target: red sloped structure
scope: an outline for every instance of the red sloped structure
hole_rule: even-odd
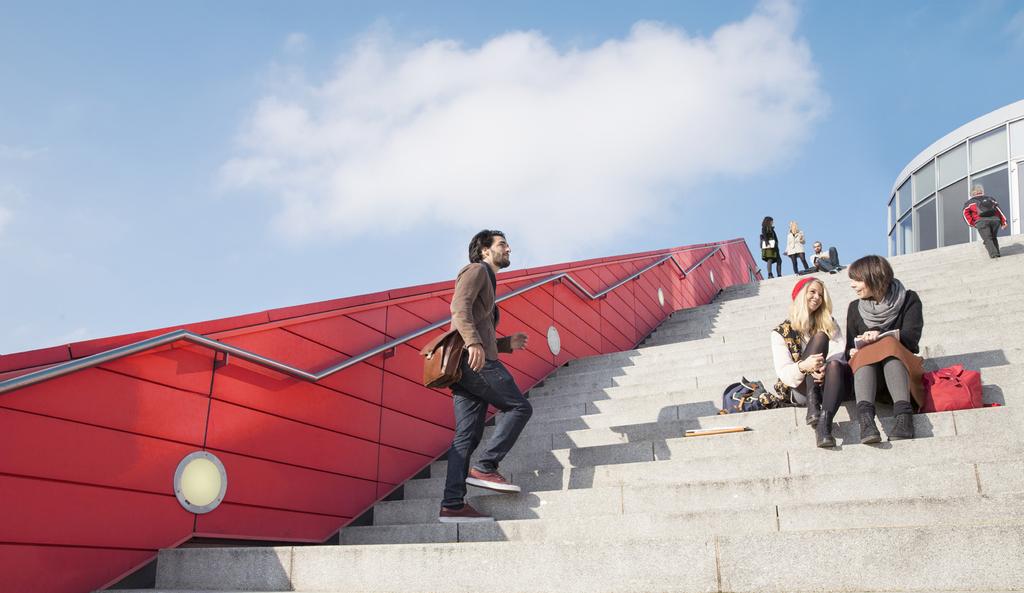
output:
[[[321,543],[448,449],[454,420],[448,391],[421,387],[422,362],[417,350],[435,335],[435,330],[312,384],[251,363],[181,342],[0,394],[0,581],[3,592],[78,593],[109,585],[152,559],[158,549],[176,546],[193,537]],[[526,351],[502,358],[524,391],[573,358],[631,349],[673,311],[709,302],[720,288],[750,281],[757,269],[744,242],[735,240],[502,273],[498,276],[501,295],[563,272],[592,293],[600,292],[671,254],[676,263],[666,260],[594,301],[567,281],[547,283],[502,302],[501,334],[525,331],[533,337]],[[438,283],[73,344],[0,357],[0,381],[183,328],[311,372],[331,366],[448,317],[452,281]],[[224,502],[212,512],[196,516],[180,506],[173,492],[173,474],[182,457],[205,449],[223,461],[229,482]],[[561,352],[551,354],[544,337],[552,325],[560,332]],[[679,271],[701,264],[685,277]]]

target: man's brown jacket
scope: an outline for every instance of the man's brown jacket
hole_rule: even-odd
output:
[[[510,337],[496,339],[495,316],[495,290],[485,263],[471,263],[460,270],[456,281],[456,285],[451,304],[452,327],[458,330],[467,347],[479,343],[484,349],[487,360],[498,360],[498,352],[512,352]]]

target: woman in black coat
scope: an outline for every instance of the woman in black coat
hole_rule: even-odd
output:
[[[774,229],[772,217],[767,216],[763,219],[760,237],[762,259],[767,263],[768,278],[773,278],[772,269],[772,265],[776,264],[776,274],[781,277],[781,267],[782,261],[779,247],[778,238]]]
[[[921,361],[917,356],[923,325],[922,303],[916,292],[906,289],[900,281],[894,278],[890,264],[883,257],[871,255],[855,261],[848,269],[851,286],[859,298],[849,304],[846,325],[846,351],[854,372],[854,385],[862,443],[877,443],[882,439],[875,422],[875,399],[882,382],[892,399],[896,425],[889,435],[890,440],[914,438],[911,396],[920,396],[921,382]],[[891,337],[879,339],[879,335],[894,330],[899,331],[898,340]]]

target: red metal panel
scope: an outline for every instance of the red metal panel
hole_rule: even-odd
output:
[[[148,561],[156,550],[128,550],[82,547],[66,547],[8,544],[0,544],[0,573],[3,577],[3,591],[11,593],[80,593],[93,590],[113,581],[128,571]]]
[[[385,497],[395,490],[399,486],[396,484],[391,484],[383,482],[378,482],[377,487],[377,499],[381,499]]]
[[[565,328],[572,332],[575,336],[588,344],[589,348],[597,350],[600,346],[600,331],[585,322],[559,300],[555,302],[555,320],[560,332]]]
[[[387,445],[431,457],[435,457],[443,452],[450,446],[453,434],[453,430],[404,414],[386,409],[382,411],[381,430],[381,447]],[[392,481],[382,477],[386,481]]]
[[[442,291],[452,291],[455,283],[454,279],[427,284],[393,290],[389,291],[389,298],[392,300],[423,294]]]
[[[417,349],[408,345],[404,344],[396,347],[394,351],[394,355],[386,359],[384,367],[387,372],[392,373],[407,380],[418,384],[422,384],[423,372],[423,358]]]
[[[381,292],[324,301],[308,304],[280,308],[267,311],[270,321],[275,321],[320,313],[365,305],[388,300],[388,291]]]
[[[385,303],[381,303],[378,307],[362,311],[348,313],[351,318],[372,328],[381,333],[385,332],[387,313],[387,307]]]
[[[329,515],[321,515],[224,503],[215,512],[197,516],[196,527],[196,536],[203,537],[320,543],[338,530],[345,520]]]
[[[506,303],[513,300],[524,299],[531,304],[544,315],[551,316],[553,309],[553,305],[552,288],[559,286],[562,281],[556,284],[548,284],[522,294],[516,299],[511,299],[500,304],[503,308]]]
[[[429,421],[435,424],[454,429],[454,417],[451,397],[444,392],[427,388],[390,373],[385,373],[384,379],[383,400],[383,405],[387,408]]]
[[[179,325],[118,336],[102,338],[69,344],[72,358],[80,358],[152,337],[161,335],[180,329],[186,329],[194,333],[206,335],[262,324],[268,322],[269,318],[266,313],[255,313],[183,325]]]
[[[99,369],[90,369],[11,392],[0,397],[0,408],[14,409],[132,432],[201,445],[208,403],[207,397],[127,377]]]
[[[209,394],[210,385],[214,363],[214,352],[204,348],[190,346],[167,349],[140,354],[110,362],[100,367],[124,374],[176,388],[205,395]]]
[[[271,330],[225,338],[225,342],[308,371],[318,371],[338,363],[348,357],[331,349],[281,329]],[[367,364],[360,364],[321,380],[321,385],[376,403],[380,402],[380,376],[379,371],[369,368]],[[377,367],[380,361],[372,361]]]
[[[3,504],[0,508],[0,541],[50,545],[156,549],[173,545],[188,537],[192,532],[194,515],[184,510],[173,495],[160,495],[45,480],[0,475],[0,490],[3,494]]]
[[[402,483],[417,473],[424,467],[432,462],[434,458],[447,450],[451,443],[450,440],[437,455],[425,455],[381,445],[380,450],[379,474],[378,481],[392,483]]]
[[[0,355],[0,372],[4,372],[26,368],[48,365],[70,360],[70,350],[68,346],[57,346],[19,353]]]
[[[553,356],[549,351],[545,335],[532,335],[529,340],[527,349],[516,351],[512,353],[500,353],[499,358],[506,367],[514,368],[529,376],[536,382],[548,374],[554,369]]]
[[[578,289],[568,284],[564,283],[554,287],[553,292],[553,299],[589,325],[595,330],[599,330],[601,323],[601,319],[598,304],[579,293]],[[559,310],[553,304],[553,313]]]
[[[207,443],[210,448],[372,480],[376,478],[377,447],[376,443],[226,403],[213,399],[211,406]]]
[[[402,308],[420,318],[426,322],[419,325],[419,327],[444,319],[451,316],[450,303],[442,298],[436,296],[400,304]],[[398,337],[397,333],[392,336]]]
[[[342,517],[352,517],[376,499],[376,483],[371,480],[365,480],[242,456],[216,450],[212,450],[223,462],[228,478],[229,487],[226,493],[225,502]]]
[[[394,305],[388,307],[387,334],[389,337],[396,338],[418,330],[429,324],[428,321],[408,311],[400,306]],[[418,350],[432,338],[442,331],[440,329],[420,337],[407,342],[414,349]]]
[[[507,333],[532,330],[541,336],[545,335],[551,324],[550,313],[542,312],[528,301],[520,296],[501,303],[500,307],[502,316],[499,328]],[[515,323],[510,326],[508,322],[514,320],[521,323],[527,327],[515,327]]]
[[[625,314],[631,314],[623,304],[617,304],[611,298],[600,301],[601,311],[603,320],[602,333],[607,337],[619,345],[627,344],[624,348],[629,348],[635,340],[635,326],[624,317]],[[620,336],[624,339],[620,341],[614,340],[616,336]],[[614,330],[614,334],[609,334],[609,330]]]
[[[278,374],[247,363],[234,363],[218,370],[214,383],[214,397],[225,401],[369,440],[376,440],[378,435],[379,407],[364,400],[300,380],[285,378]]]
[[[287,330],[349,356],[355,356],[382,344],[386,341],[384,333],[344,315],[287,326]],[[373,313],[379,313],[382,322],[385,313],[383,309]]]
[[[3,437],[0,453],[0,473],[44,478],[138,490],[172,495],[173,475],[181,459],[199,447],[100,428],[14,411],[0,410],[0,433]]]
[[[599,353],[598,349],[592,346],[577,336],[568,328],[560,324],[555,324],[559,331],[562,348],[562,353],[556,359],[556,364],[560,366],[574,359],[595,355]]]

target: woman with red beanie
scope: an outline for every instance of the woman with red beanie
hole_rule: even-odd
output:
[[[822,281],[812,276],[798,280],[791,293],[791,301],[788,318],[770,333],[775,370],[779,378],[775,385],[776,392],[798,403],[806,402],[807,410],[806,423],[815,427],[817,447],[834,447],[836,443],[832,435],[832,421],[841,403],[850,392],[850,371],[844,360],[846,344],[840,327],[832,316],[832,302]]]

